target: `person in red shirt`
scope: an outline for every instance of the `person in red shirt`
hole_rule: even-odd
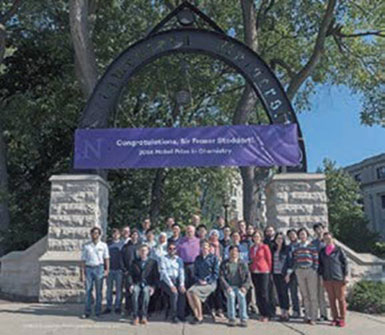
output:
[[[261,317],[260,321],[267,322],[272,315],[271,308],[270,308],[268,291],[269,285],[269,278],[272,268],[272,257],[271,252],[269,246],[263,243],[263,239],[261,231],[256,230],[253,235],[253,240],[254,244],[250,249],[250,253],[249,255],[251,263],[250,268],[252,279],[255,289],[257,304]]]

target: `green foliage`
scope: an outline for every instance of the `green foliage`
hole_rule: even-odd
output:
[[[349,309],[360,312],[371,314],[380,314],[385,313],[385,283],[369,281],[360,281],[354,285],[348,297]]]
[[[385,259],[385,242],[376,242],[372,250],[373,253],[377,256]]]
[[[335,162],[325,159],[323,168],[319,171],[326,174],[326,182],[328,202],[328,211],[330,228],[336,238],[358,252],[371,252],[378,238],[378,234],[371,232],[368,228],[368,221],[364,214],[363,209],[359,186],[355,180],[346,172],[341,168],[336,167]]]
[[[12,249],[23,249],[43,236],[47,229],[50,175],[70,172],[74,130],[86,102],[82,96],[76,78],[69,23],[68,0],[29,0],[23,2],[15,17],[7,23],[7,48],[6,57],[0,69],[0,119],[8,149],[9,195],[11,220],[10,230],[5,238]],[[111,123],[117,127],[139,127],[215,125],[229,124],[245,83],[235,70],[206,56],[176,54],[170,57],[159,59],[145,67],[128,82]],[[344,84],[363,96],[364,106],[362,121],[367,124],[381,123],[383,116],[383,86],[384,52],[384,40],[379,36],[356,37],[348,38],[329,35],[320,65],[302,87],[295,101],[298,112],[305,110],[316,85]],[[274,1],[272,6],[260,8],[261,2],[257,2],[259,13],[258,52],[273,69],[286,88],[292,73],[298,72],[310,57],[325,7],[321,1]],[[92,35],[100,75],[116,56],[137,40],[144,37],[171,9],[165,4],[177,5],[181,1],[105,0],[94,0],[98,5],[95,13],[91,18]],[[207,222],[222,210],[223,200],[231,191],[230,182],[234,177],[234,169],[167,169],[162,193],[159,221],[171,214],[184,224],[192,213],[201,212]],[[112,225],[137,224],[149,211],[155,170],[113,171],[108,177],[111,184],[110,218]],[[383,26],[385,16],[382,1],[358,0],[354,1],[340,1],[334,25],[341,24],[345,34],[376,29]],[[244,37],[240,0],[200,0],[195,3],[225,31],[241,41]],[[357,201],[352,198],[345,201],[345,205],[332,204],[331,221],[339,235],[349,234],[348,224],[337,223],[364,220],[357,209],[346,204]],[[189,104],[180,106],[176,103],[175,94],[182,89],[188,89],[192,98]],[[251,114],[250,123],[267,123],[267,118],[258,105],[256,111]],[[277,66],[276,59],[282,60],[288,67]],[[0,10],[6,9],[2,2]]]

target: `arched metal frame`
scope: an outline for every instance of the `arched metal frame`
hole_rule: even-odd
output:
[[[87,103],[80,122],[80,128],[107,128],[110,117],[115,110],[123,89],[131,77],[148,64],[165,55],[179,52],[205,54],[222,61],[237,70],[253,88],[261,102],[269,118],[270,122],[274,124],[291,123],[296,123],[298,128],[299,142],[302,153],[301,165],[289,170],[306,172],[307,168],[304,141],[299,123],[288,98],[279,81],[267,64],[263,61],[261,57],[244,44],[220,31],[215,24],[214,31],[191,28],[174,29],[158,32],[163,24],[186,7],[195,13],[199,11],[199,16],[205,15],[188,3],[184,3],[168,16],[145,38],[138,41],[120,54],[107,69],[103,76],[99,81]],[[212,27],[213,23],[210,19],[209,23]]]

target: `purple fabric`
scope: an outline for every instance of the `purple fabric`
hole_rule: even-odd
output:
[[[177,246],[177,252],[178,256],[182,259],[184,263],[193,263],[198,255],[200,254],[200,242],[199,238],[195,237],[191,238],[183,237],[179,242]]]
[[[286,125],[236,126],[199,127],[193,128],[143,128],[121,129],[78,129],[75,134],[75,159],[74,164],[76,169],[85,169],[106,168],[110,169],[129,168],[182,167],[193,166],[295,166],[300,164],[301,154],[298,142],[297,128],[295,124]]]

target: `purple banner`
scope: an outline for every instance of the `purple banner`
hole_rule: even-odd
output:
[[[264,167],[275,166],[295,166],[300,164],[301,155],[298,143],[297,127],[294,123],[287,125],[239,126],[227,126],[184,128],[162,128],[96,129],[77,129],[75,135],[75,155],[74,168],[79,169],[94,169],[98,168],[109,169],[132,168],[183,167],[238,166],[259,166]]]

